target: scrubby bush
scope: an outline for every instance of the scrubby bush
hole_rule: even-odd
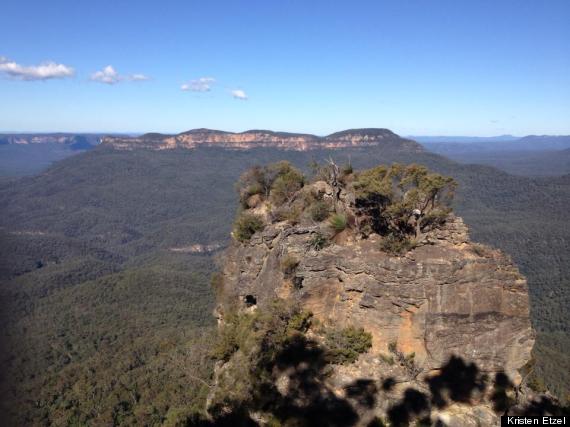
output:
[[[309,166],[311,173],[311,180],[314,182],[319,181],[323,181],[327,182],[330,177],[330,173],[327,165],[320,164],[320,163],[314,160],[309,164]]]
[[[329,239],[322,234],[317,232],[312,238],[309,242],[309,247],[317,251],[321,251],[324,247],[328,246],[330,242]]]
[[[225,366],[225,374],[219,377],[212,400],[212,416],[220,415],[217,410],[228,406],[259,403],[260,393],[269,382],[274,382],[275,367],[284,362],[284,357],[290,356],[288,349],[296,344],[305,342],[304,334],[310,326],[312,314],[287,301],[277,300],[252,313],[230,313],[225,316],[223,325],[218,331],[217,341],[212,355],[216,360],[227,361],[231,359],[231,363]]]
[[[249,241],[255,233],[264,229],[265,225],[263,220],[260,216],[246,212],[242,212],[239,216],[234,224],[234,236],[238,241],[243,242]]]
[[[217,360],[227,361],[238,349],[244,350],[249,341],[253,338],[251,332],[252,326],[258,321],[258,317],[257,313],[246,313],[238,314],[232,313],[226,317],[224,325],[219,329],[216,342],[212,351],[212,357]]]
[[[405,253],[414,248],[415,246],[414,242],[408,238],[409,237],[394,234],[390,234],[383,237],[379,245],[381,250],[390,254],[395,255],[400,255]]]
[[[313,314],[311,312],[304,310],[298,310],[294,314],[290,316],[287,326],[289,333],[300,332],[304,332],[308,329],[311,324]]]
[[[380,355],[381,360],[390,366],[393,366],[395,362],[393,356],[382,353]]]
[[[336,232],[340,232],[344,230],[347,226],[347,219],[346,215],[342,214],[335,214],[330,218],[329,222],[331,226]]]
[[[406,372],[409,375],[410,379],[414,379],[424,370],[418,366],[415,361],[415,353],[406,354],[398,349],[396,342],[392,342],[388,344],[388,349],[392,354],[394,358]]]
[[[528,387],[532,390],[538,393],[543,393],[548,390],[543,379],[538,375],[534,372],[533,371],[527,381],[527,383]]]
[[[282,259],[281,264],[281,269],[285,277],[288,278],[293,276],[299,264],[299,260],[296,256],[288,254]]]
[[[372,346],[372,336],[362,328],[356,328],[351,326],[343,329],[327,329],[325,332],[325,342],[327,349],[327,357],[330,363],[339,364],[347,364],[355,362],[358,358],[360,354],[367,352]]]
[[[268,199],[271,193],[275,203],[281,204],[288,200],[295,192],[303,186],[304,178],[301,172],[286,161],[280,161],[263,167],[255,166],[249,169],[241,175],[236,186],[242,206],[247,209],[247,200],[253,195],[258,194],[264,199]]]
[[[293,196],[304,186],[304,176],[299,170],[289,165],[289,167],[284,167],[280,174],[277,177],[271,187],[271,194],[270,192],[271,199],[275,205],[279,206],[290,201]]]
[[[264,197],[268,196],[272,182],[269,181],[267,174],[267,167],[254,166],[241,175],[236,185],[236,189],[239,195],[242,207],[247,208],[247,200],[253,195],[258,194]]]
[[[285,205],[274,208],[271,212],[272,221],[276,221],[278,222],[283,221],[287,221],[291,224],[294,225],[299,223],[301,216],[303,211],[301,206],[293,205]]]
[[[315,221],[320,222],[326,219],[329,215],[329,204],[322,200],[318,200],[310,205],[309,211],[311,218]]]

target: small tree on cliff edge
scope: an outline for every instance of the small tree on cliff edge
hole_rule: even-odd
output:
[[[382,166],[359,172],[353,184],[356,200],[356,207],[361,216],[364,223],[368,223],[372,229],[382,235],[394,235],[402,237],[413,236],[416,242],[420,241],[426,232],[442,224],[451,211],[451,204],[456,186],[456,182],[450,177],[446,177],[439,174],[430,172],[426,167],[418,165],[405,166],[397,164],[388,167]]]
[[[271,193],[274,193],[273,197],[278,204],[282,204],[304,185],[304,178],[301,172],[286,161],[281,161],[264,166],[255,166],[249,169],[241,175],[236,185],[237,190],[243,207],[247,207],[247,200],[253,195],[258,194],[264,199],[268,199]]]

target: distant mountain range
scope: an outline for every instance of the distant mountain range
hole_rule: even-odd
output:
[[[561,175],[570,173],[570,136],[538,136],[532,135],[512,140],[499,140],[504,137],[488,138],[481,138],[468,143],[459,138],[459,142],[432,141],[432,137],[418,138],[420,142],[427,150],[444,156],[461,163],[489,165],[512,174],[532,176],[550,176]]]
[[[29,175],[41,172],[54,162],[100,145],[120,150],[148,149],[153,150],[194,149],[199,146],[245,150],[255,148],[272,148],[291,151],[303,151],[323,149],[335,149],[380,146],[393,146],[413,152],[428,151],[443,155],[459,162],[490,165],[510,173],[525,175],[561,175],[570,172],[570,136],[528,136],[520,138],[510,135],[489,137],[449,136],[418,136],[402,138],[387,129],[374,128],[345,130],[325,136],[300,133],[279,132],[267,130],[252,130],[236,133],[201,128],[175,134],[147,133],[142,135],[126,134],[72,133],[0,133],[0,178]]]
[[[179,148],[186,149],[193,149],[199,146],[205,146],[235,149],[270,148],[298,151],[303,151],[319,149],[333,149],[393,144],[397,144],[411,150],[423,150],[415,141],[403,139],[388,129],[351,129],[338,132],[322,137],[309,134],[278,132],[263,130],[250,130],[240,133],[236,133],[207,129],[195,129],[175,135],[168,135],[152,133],[134,137],[106,137],[102,139],[102,145],[121,150],[145,149],[160,150],[167,150]]]
[[[55,162],[75,154],[89,150],[100,144],[103,134],[47,133],[0,133],[0,177],[8,177],[30,175],[40,172]]]
[[[406,136],[409,138],[417,141],[421,143],[431,143],[435,142],[442,143],[463,143],[486,142],[500,142],[513,141],[521,138],[516,136],[510,135],[500,135],[498,136],[485,137],[469,136]]]
[[[301,150],[317,148],[340,148],[356,146],[374,145],[397,139],[401,142],[402,139],[413,140],[431,147],[454,147],[460,144],[465,150],[478,151],[483,149],[492,150],[562,150],[570,147],[570,136],[532,135],[521,137],[506,135],[487,137],[459,136],[410,136],[404,139],[387,129],[377,128],[350,129],[323,136],[299,133],[281,132],[266,130],[250,130],[237,133],[201,128],[187,131],[177,134],[147,133],[142,135],[128,134],[80,133],[0,133],[0,145],[13,145],[60,144],[75,150],[85,150],[102,143],[119,148],[150,148],[154,149],[193,148],[198,144],[222,146],[228,148],[274,147],[286,149]]]
[[[484,138],[458,137],[453,137],[411,137],[415,140],[432,150],[444,155],[448,152],[459,152],[496,151],[525,151],[562,150],[570,148],[570,136],[552,136],[546,135],[540,136],[534,135],[531,135],[519,138],[509,139],[509,136]]]
[[[14,133],[10,134],[0,134],[0,145],[10,145],[15,144],[20,145],[43,144],[47,144],[52,143],[65,145],[74,150],[83,150],[92,148],[100,143],[102,136],[101,134],[84,134],[62,133],[53,133],[39,134],[33,133],[27,134]]]

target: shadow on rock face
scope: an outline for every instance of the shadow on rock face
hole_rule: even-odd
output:
[[[513,384],[508,377],[508,376],[503,373],[496,373],[492,393],[490,398],[493,403],[493,408],[496,413],[505,413],[514,403],[513,398],[509,396],[509,391],[513,389],[514,385]]]
[[[327,366],[325,353],[318,343],[299,335],[289,342],[275,359],[275,367],[277,371],[289,373],[289,383],[287,393],[276,401],[273,410],[279,419],[297,425],[332,426],[352,426],[359,420],[356,412],[347,400],[337,397],[325,384],[326,374],[324,370]]]
[[[360,420],[357,413],[348,400],[337,396],[326,385],[326,370],[327,364],[324,350],[318,343],[301,335],[296,335],[274,356],[268,360],[261,358],[256,367],[259,372],[259,380],[249,402],[241,403],[236,406],[231,402],[224,402],[223,408],[211,408],[210,412],[213,416],[213,421],[196,420],[188,425],[203,426],[243,426],[260,425],[250,414],[258,411],[269,415],[283,425],[300,426],[323,426],[342,427],[355,425]],[[358,383],[352,390],[353,396],[358,396],[369,408],[375,404],[374,396],[376,392],[373,382]],[[286,390],[277,390],[276,381],[282,374],[286,374],[288,378]]]
[[[250,401],[237,403],[225,402],[224,408],[211,408],[212,420],[195,419],[189,421],[188,426],[229,426],[246,427],[268,424],[268,418],[280,425],[300,427],[315,426],[349,427],[358,424],[363,414],[374,409],[379,402],[379,393],[393,391],[397,382],[392,378],[387,378],[381,383],[374,379],[360,378],[344,387],[345,398],[337,396],[326,384],[327,370],[326,353],[318,343],[301,335],[293,337],[271,360],[261,361],[257,368],[271,374],[265,378],[262,374]],[[474,405],[487,389],[487,377],[474,363],[467,363],[459,357],[451,357],[437,375],[426,378],[423,385],[418,382],[418,387],[425,391],[410,387],[403,392],[401,399],[387,409],[385,421],[377,417],[367,422],[369,426],[384,426],[387,420],[392,427],[402,427],[414,424],[420,426],[444,426],[442,420],[432,420],[432,409],[441,410],[454,403]],[[508,413],[518,415],[555,415],[568,414],[554,401],[544,397],[515,408],[513,384],[504,373],[496,373],[489,396],[495,412],[499,415]],[[288,379],[286,390],[276,388],[276,380],[286,372]],[[263,414],[263,422],[252,416],[255,412]]]
[[[382,384],[382,390],[387,391],[387,392],[392,390],[396,384],[396,382],[394,378],[388,378],[384,380]]]
[[[543,416],[547,415],[562,416],[570,416],[570,406],[562,407],[546,396],[541,396],[524,405],[509,411],[509,415],[534,416]]]
[[[390,421],[390,425],[397,427],[404,426],[408,426],[411,420],[420,417],[429,419],[430,409],[429,399],[427,395],[415,389],[409,388],[404,392],[404,396],[400,402],[389,409],[387,414]]]
[[[432,396],[431,400],[433,404],[439,408],[443,408],[451,402],[471,403],[472,397],[477,393],[483,393],[486,388],[486,375],[481,373],[478,367],[473,363],[468,364],[461,358],[453,355],[445,365],[444,365],[439,374],[426,380]]]
[[[349,398],[354,399],[358,404],[366,408],[373,408],[375,405],[377,400],[376,396],[378,392],[378,389],[375,381],[368,379],[359,379],[345,387],[346,396]]]

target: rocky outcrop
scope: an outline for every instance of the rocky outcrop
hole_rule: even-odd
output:
[[[267,224],[263,231],[255,233],[246,243],[234,241],[224,254],[220,304],[216,312],[221,324],[228,309],[254,310],[266,308],[276,299],[282,299],[311,312],[321,325],[341,328],[350,326],[361,327],[372,335],[372,349],[350,365],[335,365],[324,381],[337,397],[350,400],[352,387],[365,379],[377,395],[369,406],[360,410],[360,424],[365,425],[376,416],[383,418],[400,410],[406,412],[419,403],[407,402],[410,393],[414,399],[425,399],[425,408],[411,415],[419,417],[429,408],[431,420],[440,420],[445,425],[494,425],[501,409],[487,400],[503,389],[499,385],[491,396],[485,378],[517,385],[521,382],[520,370],[531,358],[534,336],[530,321],[527,283],[509,257],[499,251],[470,241],[468,230],[461,218],[450,215],[442,226],[428,233],[418,246],[402,255],[392,255],[381,250],[381,237],[373,233],[365,237],[349,229],[333,234],[328,222],[300,221],[294,225],[286,221],[272,222],[264,203],[256,200],[252,212],[265,218]],[[318,182],[303,191],[328,192],[326,183]],[[329,236],[329,245],[316,247],[315,236]],[[452,395],[452,400],[444,405],[438,405],[438,393]],[[285,260],[289,260],[293,268],[283,269]],[[461,398],[468,387],[470,398]],[[318,332],[310,332],[318,342]],[[431,393],[431,400],[424,397]]]
[[[340,132],[323,137],[313,135],[266,131],[267,130],[252,130],[240,133],[235,133],[204,129],[196,129],[176,135],[146,134],[139,137],[130,138],[126,137],[105,137],[102,144],[119,150],[148,149],[154,150],[187,149],[193,149],[199,146],[214,147],[219,147],[244,150],[253,148],[268,147],[287,150],[304,151],[316,149],[333,149],[340,148],[370,146],[383,144],[398,143],[404,148],[414,151],[422,151],[421,146],[413,141],[401,138],[387,129],[357,129]]]
[[[453,354],[476,363],[483,371],[505,371],[512,375],[529,360],[534,340],[530,323],[527,284],[509,258],[500,252],[470,242],[467,229],[460,218],[455,217],[433,236],[429,244],[421,246],[403,256],[392,256],[380,250],[378,236],[358,240],[350,237],[340,244],[335,243],[319,251],[310,248],[310,241],[323,226],[291,226],[284,222],[270,225],[254,236],[247,245],[235,243],[227,250],[224,263],[225,292],[232,295],[236,302],[244,304],[249,294],[262,306],[277,297],[294,299],[325,323],[361,326],[373,335],[373,352],[385,352],[389,343],[396,342],[404,353],[415,353],[417,361],[427,370],[439,369]],[[291,256],[299,261],[293,277],[285,278],[280,266],[284,256]]]

